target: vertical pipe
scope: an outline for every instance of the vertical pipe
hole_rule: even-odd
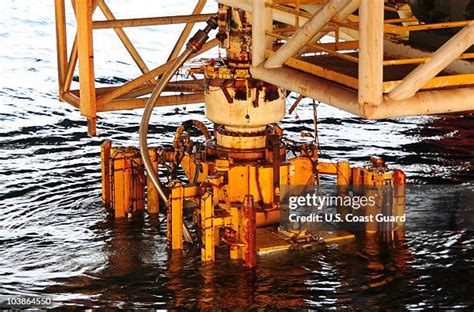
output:
[[[404,172],[400,170],[395,169],[393,173],[393,189],[394,187],[393,214],[394,216],[401,217],[405,215],[406,199],[406,176]],[[394,235],[396,239],[403,239],[405,235],[405,223],[402,221],[397,221],[394,228]]]
[[[267,38],[265,32],[272,29],[272,8],[265,8],[265,0],[254,0],[252,4],[252,66],[257,66],[261,64],[265,61],[265,50],[271,48],[272,42],[272,38]]]
[[[201,210],[201,258],[202,262],[215,262],[215,237],[213,221],[214,214],[213,209],[212,195],[207,192],[201,197],[201,202],[200,206]]]
[[[168,233],[169,243],[172,250],[181,250],[183,247],[183,211],[184,191],[183,187],[181,183],[178,183],[173,186],[171,193],[171,199],[168,211],[168,225],[167,229]]]
[[[132,212],[143,212],[145,208],[145,181],[144,170],[140,154],[136,150],[134,157],[130,160],[132,177],[131,183],[132,195],[131,199],[132,201]]]
[[[110,168],[110,158],[111,140],[105,140],[101,145],[101,163],[102,185],[102,202],[103,206],[109,208],[110,206]]]
[[[96,135],[96,101],[94,67],[92,21],[92,0],[76,0],[77,31],[78,45],[79,72],[80,86],[80,108],[81,114],[87,118],[88,128],[88,135]]]
[[[127,165],[127,161],[123,152],[114,148],[112,151],[112,169],[111,173],[113,176],[112,201],[113,201],[114,215],[116,219],[124,218],[128,211],[128,204],[130,195],[129,184],[130,184],[129,169]]]
[[[339,162],[336,164],[337,172],[337,185],[340,186],[346,186],[350,184],[351,172],[350,163],[348,162]]]
[[[158,214],[159,212],[159,200],[160,200],[158,192],[153,183],[150,177],[147,177],[147,210],[149,214]],[[153,170],[157,171],[158,173],[158,160],[157,149],[155,148],[149,148],[148,152],[149,150],[150,159],[153,165]]]
[[[244,199],[243,206],[243,222],[242,220],[243,232],[242,239],[245,245],[243,254],[244,266],[250,268],[254,268],[257,264],[257,253],[256,230],[256,214],[253,196],[251,195],[246,195]]]
[[[361,0],[359,12],[359,32],[360,36],[359,41],[359,59],[358,92],[358,100],[360,105],[370,104],[371,105],[378,105],[382,103],[383,89],[383,50],[384,28],[384,1],[380,0]]]
[[[350,167],[350,162],[337,162],[336,167],[337,192],[337,194],[339,197],[344,198],[349,195],[348,194],[350,190],[351,179],[352,171]],[[337,209],[338,213],[345,217],[349,212],[350,209],[344,205],[339,205],[338,203]]]
[[[280,136],[277,134],[271,134],[267,136],[267,142],[268,147],[271,151],[272,158],[273,176],[272,174],[273,184],[273,203],[275,207],[280,207],[280,163],[281,165],[280,156]]]
[[[358,167],[351,169],[352,183],[352,184],[354,192],[360,192],[360,191],[363,187],[363,172],[362,168],[356,168]]]
[[[136,148],[130,147],[111,147],[110,150],[111,167],[110,172],[112,180],[111,181],[111,186],[113,183],[110,194],[112,200],[112,204],[115,212],[115,218],[123,218],[132,212],[141,211],[144,209],[144,174],[141,162],[140,152]]]
[[[58,73],[59,99],[61,101],[63,101],[63,87],[65,79],[67,62],[67,37],[66,28],[65,5],[65,0],[55,0],[55,11],[56,29],[57,51]]]

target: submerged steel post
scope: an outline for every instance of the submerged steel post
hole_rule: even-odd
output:
[[[245,245],[243,255],[244,266],[251,268],[255,267],[257,264],[257,252],[256,229],[256,213],[255,208],[254,199],[252,195],[246,195],[244,199],[242,208],[243,210],[242,233],[243,231],[242,240]]]
[[[111,181],[110,162],[111,144],[111,140],[105,140],[101,145],[101,164],[102,186],[102,205],[108,208],[111,206]]]
[[[167,224],[168,241],[172,250],[181,250],[183,247],[183,211],[184,193],[184,189],[182,184],[178,182],[172,187],[171,196],[171,203],[168,207]]]
[[[215,231],[213,221],[214,215],[213,200],[212,196],[208,191],[200,198],[201,220],[201,258],[202,262],[215,262]]]
[[[147,210],[149,214],[158,214],[160,211],[160,204],[159,206],[160,198],[158,192],[158,191],[153,184],[150,178],[148,176],[147,179]],[[150,150],[149,148],[150,157],[153,165],[153,169],[158,172],[158,156],[157,149],[155,148],[151,148]]]

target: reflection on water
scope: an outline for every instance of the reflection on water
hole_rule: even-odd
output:
[[[408,232],[403,242],[384,247],[371,237],[359,237],[355,243],[311,252],[300,251],[261,258],[257,269],[248,272],[220,255],[216,266],[201,266],[198,249],[187,246],[183,255],[169,258],[165,248],[165,228],[158,220],[147,217],[130,221],[114,221],[100,206],[100,142],[108,137],[118,144],[137,145],[141,110],[102,114],[98,126],[99,138],[87,138],[85,122],[73,108],[56,100],[56,66],[52,1],[40,0],[33,5],[24,1],[13,1],[3,5],[0,26],[0,288],[1,295],[52,294],[58,304],[93,306],[213,308],[261,307],[274,308],[293,307],[371,309],[473,308],[473,234],[466,231],[434,231]],[[408,118],[375,122],[364,121],[324,105],[319,105],[321,156],[335,160],[349,159],[359,166],[371,155],[380,155],[393,166],[403,168],[411,183],[468,184],[473,182],[473,114]],[[128,79],[137,73],[133,62],[123,57],[122,49],[113,31],[97,32],[97,38],[112,43],[106,47],[97,45],[97,75],[102,83],[115,82],[108,77]],[[152,144],[170,143],[176,126],[188,118],[204,120],[202,105],[160,109],[152,119]],[[166,58],[175,31],[179,31],[179,24],[152,31],[153,27],[129,32],[152,67]],[[406,220],[414,230],[423,225],[427,216],[440,215],[440,223],[459,212],[449,210],[441,215],[439,210],[452,207],[440,195],[426,200],[420,198]],[[302,130],[312,129],[310,103],[302,103],[296,114],[286,117],[282,126],[289,135],[297,137]],[[184,0],[176,1],[174,6],[163,7],[149,0],[142,6],[134,6],[129,10],[133,16],[167,14],[191,10]],[[113,4],[118,16],[129,16],[125,0],[118,0]]]

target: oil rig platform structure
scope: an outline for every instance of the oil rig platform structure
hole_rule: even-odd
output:
[[[202,262],[215,262],[216,248],[228,248],[230,257],[254,268],[258,255],[274,250],[289,249],[295,243],[308,245],[350,238],[352,234],[320,235],[304,232],[295,233],[278,227],[283,212],[282,201],[289,186],[317,186],[320,174],[336,175],[338,191],[343,192],[350,186],[369,193],[382,186],[405,186],[405,176],[402,170],[390,170],[382,160],[374,156],[364,168],[352,168],[348,162],[326,163],[318,160],[318,142],[304,143],[288,142],[278,123],[286,114],[286,98],[291,91],[298,95],[294,108],[306,97],[322,102],[366,119],[381,119],[394,117],[458,112],[474,110],[474,19],[474,0],[216,0],[214,13],[202,13],[207,0],[189,1],[192,14],[141,18],[116,18],[113,12],[114,1],[96,0],[72,0],[77,28],[72,46],[67,46],[65,0],[55,0],[59,93],[59,99],[76,107],[87,120],[89,135],[96,135],[97,113],[109,111],[145,108],[140,130],[140,148],[112,146],[109,140],[102,145],[102,202],[113,209],[116,219],[147,209],[149,213],[166,213],[169,250],[182,250],[184,241],[200,243]],[[94,69],[94,47],[93,32],[112,28],[143,74],[120,85],[96,88]],[[172,147],[149,147],[147,143],[148,124],[153,107],[190,104],[205,103],[205,116],[215,125],[212,131],[199,121],[190,120],[177,127]],[[149,68],[127,34],[127,27],[185,24],[165,63],[155,68]],[[192,79],[176,82],[171,79],[186,62],[216,47],[226,51],[222,60],[210,60],[188,70]],[[399,187],[391,192],[394,214],[403,213],[405,192]],[[158,167],[163,165],[170,169],[174,181],[164,186],[158,175]],[[183,217],[186,211],[192,213],[197,234],[192,234]],[[403,224],[392,224],[386,235],[393,239],[402,232]],[[79,90],[70,89],[76,70],[79,76]],[[381,232],[377,225],[368,225],[367,232]],[[101,10],[105,19],[93,19],[96,10]],[[372,214],[382,205],[378,203],[364,213]],[[197,131],[205,143],[191,138]],[[183,170],[186,179],[178,179],[177,170]],[[192,34],[196,24],[202,24],[202,29]],[[169,92],[180,92],[180,95],[165,95]]]

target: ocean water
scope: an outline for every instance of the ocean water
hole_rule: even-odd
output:
[[[473,229],[457,226],[460,217],[472,218],[472,198],[433,192],[422,198],[413,198],[407,208],[408,231],[404,240],[388,246],[362,236],[353,243],[310,252],[298,251],[260,258],[256,270],[246,270],[220,256],[214,266],[201,266],[198,248],[187,245],[183,254],[170,256],[166,250],[165,226],[158,220],[147,216],[129,221],[116,221],[101,207],[100,142],[110,138],[116,144],[137,145],[141,110],[104,113],[99,116],[97,137],[87,137],[86,122],[74,107],[58,101],[53,0],[21,1],[2,1],[0,14],[0,296],[52,295],[54,306],[149,308],[345,308],[354,310],[405,309],[474,309]],[[391,167],[405,170],[410,184],[435,185],[444,190],[472,190],[474,178],[474,115],[470,113],[402,118],[378,121],[365,121],[321,103],[318,108],[318,120],[321,157],[332,161],[349,160],[356,165],[362,165],[372,155],[382,156]],[[139,73],[112,30],[96,30],[94,37],[97,86],[108,86],[131,79]],[[126,30],[150,68],[157,66],[166,59],[181,26],[132,28]],[[155,145],[170,143],[177,125],[188,118],[205,121],[203,105],[157,108],[151,121],[150,142]],[[191,11],[193,2],[184,0],[157,2],[149,0],[136,2],[117,0],[107,2],[118,18],[178,14]],[[296,137],[312,128],[311,102],[307,101],[283,120],[282,127],[289,136]],[[71,40],[74,32],[73,12],[68,8],[68,29]],[[206,6],[207,13],[215,10],[215,3]],[[440,226],[425,227],[427,223]]]

